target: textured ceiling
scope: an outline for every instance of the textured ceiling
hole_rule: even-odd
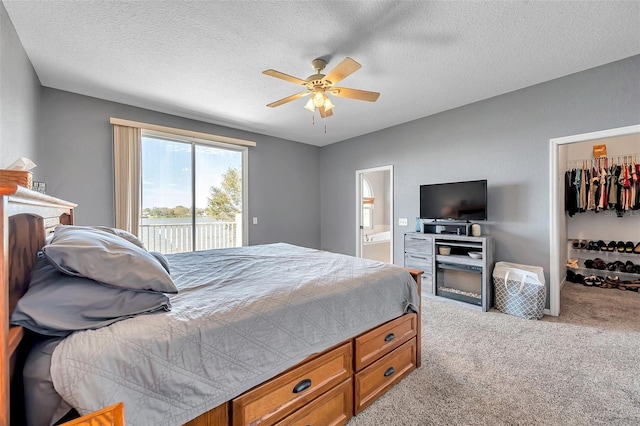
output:
[[[640,1],[559,2],[293,1],[47,1],[3,0],[7,10],[42,85],[240,129],[320,146],[371,132],[638,54],[640,54]],[[261,74],[269,67],[303,79],[314,72],[309,62],[319,56],[329,61],[326,72],[348,55],[360,63],[363,68],[340,82],[340,86],[381,92],[380,98],[374,103],[334,97],[334,115],[323,120],[304,109],[306,97],[272,109],[264,105],[300,91],[299,86]]]

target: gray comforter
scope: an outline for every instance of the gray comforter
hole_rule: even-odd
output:
[[[284,244],[272,244],[248,247],[169,255],[172,276],[180,292],[171,298],[172,312],[143,315],[96,330],[73,333],[58,345],[52,356],[51,373],[56,391],[82,415],[123,400],[127,425],[179,425],[265,381],[313,354],[416,308],[419,302],[416,286],[410,275],[400,267],[343,255]]]

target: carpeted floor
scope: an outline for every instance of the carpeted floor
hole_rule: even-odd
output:
[[[423,366],[416,370],[357,417],[348,422],[348,426],[424,425],[640,425],[640,294],[634,292],[587,287],[567,282],[561,294],[561,315],[557,317],[546,316],[540,321],[525,320],[495,311],[484,313],[429,298],[423,298]]]

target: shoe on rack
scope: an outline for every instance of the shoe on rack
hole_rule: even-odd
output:
[[[615,288],[618,286],[619,282],[619,278],[616,276],[607,276],[605,279],[605,283],[607,284],[608,288]]]
[[[629,261],[628,260],[625,264],[625,272],[629,273],[633,273],[635,269],[635,266],[633,262]]]
[[[637,244],[636,245],[634,249],[633,248],[633,253],[638,254],[640,254],[640,242]]]
[[[634,246],[633,242],[629,241],[625,243],[625,252],[628,253],[632,253],[634,249]]]
[[[590,269],[594,269],[594,260],[588,259],[587,258],[584,262],[585,267]]]
[[[598,250],[603,251],[608,251],[607,245],[605,244],[603,240],[600,240],[597,242]]]
[[[621,241],[619,241],[616,246],[618,252],[622,253],[625,252],[625,243]]]
[[[594,259],[594,265],[593,265],[595,269],[602,270],[606,269],[606,264],[602,259],[598,258]]]

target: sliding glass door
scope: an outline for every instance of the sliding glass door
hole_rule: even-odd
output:
[[[139,235],[149,250],[170,253],[242,246],[243,242],[245,191],[246,185],[245,178],[246,148],[216,144],[144,131],[142,137],[141,169],[142,177],[140,230]]]

